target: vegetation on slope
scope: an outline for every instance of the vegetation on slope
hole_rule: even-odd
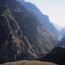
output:
[[[24,60],[24,61],[13,62],[3,63],[5,64],[0,64],[1,65],[58,65],[53,63],[48,62],[44,62],[36,61],[28,61]]]

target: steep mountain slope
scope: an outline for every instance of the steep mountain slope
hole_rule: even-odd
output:
[[[65,65],[65,36],[58,45],[53,49],[51,53],[48,54],[41,58],[37,59],[38,60],[42,61],[51,62],[61,65]]]
[[[48,48],[50,44],[51,48],[50,46],[51,49],[55,44],[56,46],[57,41],[56,43],[57,39],[54,35],[54,34],[49,31],[40,24],[39,25],[39,21],[35,18],[34,18],[27,16],[24,14],[20,12],[16,12],[13,14],[15,18],[18,22],[18,23],[23,31],[23,32],[30,41],[32,44],[36,44],[40,43],[44,46],[45,45],[43,44],[48,45]],[[44,39],[44,40],[43,41],[43,39]],[[39,45],[40,45],[41,44],[39,44]],[[47,46],[46,47],[47,49]]]
[[[34,14],[29,11],[30,11],[23,7],[22,5],[20,5],[21,4],[16,1],[17,4],[17,7],[18,7],[17,12],[15,12],[13,14],[16,20],[23,31],[23,32],[25,35],[29,39],[30,43],[33,43],[33,44],[38,45],[36,43],[40,43],[40,41],[38,40],[41,39],[42,42],[41,42],[41,44],[43,44],[42,47],[44,44],[43,43],[48,43],[44,45],[47,45],[46,47],[48,46],[50,49],[55,45],[55,46],[58,40],[57,39],[54,35],[53,33],[49,32],[48,30],[46,30],[46,28],[45,28],[40,23],[36,16],[34,16]],[[22,9],[19,12],[18,9]],[[39,33],[39,31],[42,31],[42,33]],[[43,37],[45,40],[43,40]],[[12,7],[10,7],[12,9]],[[45,32],[45,33],[43,33],[43,32]],[[49,47],[49,45],[51,46]],[[38,30],[40,30],[38,31]],[[48,32],[46,33],[46,32]],[[42,35],[42,34],[44,34]],[[46,42],[46,41],[48,41]],[[12,1],[13,2],[13,1]],[[13,4],[12,4],[13,5]],[[18,4],[19,4],[19,5]],[[14,10],[15,11],[15,10]],[[45,31],[44,31],[45,30]],[[38,39],[39,38],[39,39]],[[55,42],[56,42],[56,43]],[[48,44],[48,45],[47,44]],[[41,47],[40,47],[41,48]],[[47,50],[48,50],[48,49]]]
[[[44,57],[37,60],[50,62],[56,63],[61,65],[65,65],[65,48],[59,47],[55,47],[50,54],[48,54]]]
[[[58,40],[53,33],[52,33],[47,29],[41,25],[41,24],[37,18],[36,16],[35,16],[25,8],[19,3],[15,0],[7,0],[8,4],[7,2],[8,7],[4,6],[0,6],[0,53],[1,51],[0,56],[0,63],[11,61],[21,60],[23,59],[30,60],[32,59],[41,57],[48,53],[50,50],[51,52],[51,49],[55,46],[58,41]],[[11,6],[15,4],[17,6]],[[22,10],[19,10],[20,9]]]
[[[23,12],[27,15],[33,17],[31,16],[35,17],[37,17],[33,15],[35,14],[31,14],[33,13],[28,10],[16,0],[7,0],[7,6],[13,10],[14,11],[19,12]]]
[[[41,13],[41,12],[34,4],[27,2],[23,1],[25,0],[20,1],[22,0],[17,0],[19,1],[23,4],[22,5],[30,11],[36,16],[37,16],[37,17],[39,20],[43,25],[45,27],[53,33],[58,37],[57,31],[54,26],[50,21],[48,16]]]
[[[4,6],[0,6],[0,53],[1,51],[0,56],[0,63],[7,62],[7,61],[11,61],[23,59],[28,59],[28,54],[28,52],[30,56],[29,57],[32,56],[30,57],[35,57],[33,56],[37,54],[33,53],[32,54],[31,47],[31,46],[28,40],[23,34],[19,26],[13,16],[9,8]]]
[[[1,51],[0,56],[0,63],[7,62],[7,61],[11,61],[23,59],[32,59],[36,57],[41,57],[47,53],[54,47],[54,41],[56,44],[57,40],[56,37],[43,27],[44,28],[40,29],[38,24],[37,23],[36,19],[29,17],[24,15],[23,12],[14,12],[12,11],[11,13],[11,11],[8,7],[2,6],[0,8],[0,53]]]

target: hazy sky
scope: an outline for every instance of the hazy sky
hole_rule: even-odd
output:
[[[43,13],[49,16],[50,21],[62,26],[65,26],[65,0],[25,0],[26,2],[30,2],[36,5],[41,11]]]

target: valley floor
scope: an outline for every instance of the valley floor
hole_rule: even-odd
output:
[[[47,62],[35,61],[29,61],[23,60],[23,61],[11,62],[6,63],[2,64],[0,64],[1,65],[58,65],[53,63]]]

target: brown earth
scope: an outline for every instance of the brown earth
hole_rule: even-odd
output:
[[[0,64],[1,65],[58,65],[53,63],[47,62],[35,61],[29,61],[23,60],[23,61],[11,62],[6,63],[2,64]]]

